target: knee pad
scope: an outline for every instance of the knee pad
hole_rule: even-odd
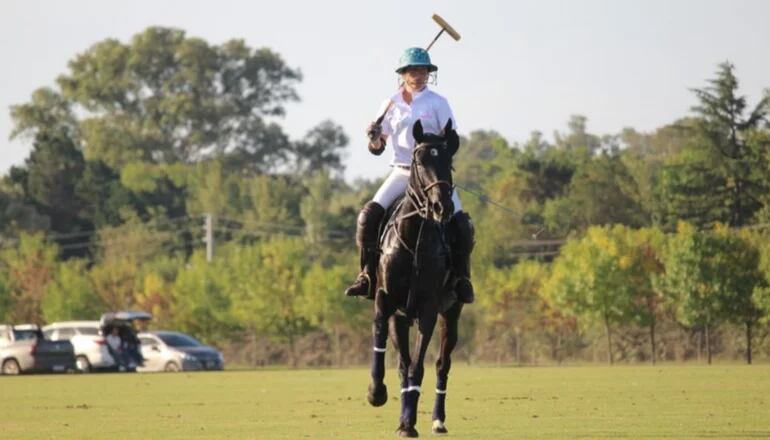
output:
[[[381,205],[376,202],[370,201],[363,208],[359,214],[357,220],[356,243],[361,247],[370,247],[376,245],[380,224],[385,213],[385,209]]]
[[[457,252],[470,253],[473,249],[475,242],[475,229],[469,215],[462,210],[454,215],[450,221],[449,225],[451,232],[453,249]]]

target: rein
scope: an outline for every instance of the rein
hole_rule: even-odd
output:
[[[416,213],[424,220],[428,220],[432,209],[428,201],[428,197],[427,193],[430,189],[440,185],[446,185],[452,194],[454,188],[451,182],[444,180],[438,180],[423,187],[413,185],[413,180],[420,184],[422,180],[418,171],[418,166],[415,157],[417,152],[422,149],[436,145],[434,144],[421,144],[413,150],[413,158],[410,170],[410,178],[406,193],[407,197],[416,209]],[[416,215],[413,213],[407,215]]]
[[[423,187],[419,185],[422,181],[415,156],[419,150],[433,146],[437,146],[439,144],[427,144],[423,143],[416,147],[413,152],[413,158],[410,170],[410,179],[406,191],[405,197],[394,210],[397,214],[401,209],[405,201],[409,201],[414,208],[411,212],[395,216],[390,223],[394,228],[395,235],[401,246],[413,256],[415,265],[417,264],[418,249],[422,238],[423,230],[426,222],[430,222],[440,229],[441,225],[435,223],[430,217],[432,208],[428,200],[427,192],[432,188],[442,185],[446,185],[450,190],[450,194],[454,189],[452,183],[446,180],[438,180]],[[399,232],[398,225],[401,221],[414,216],[418,216],[422,219],[415,244],[415,248],[411,249]],[[438,234],[441,238],[443,247],[447,249],[446,243],[444,243],[443,234]]]
[[[434,228],[444,251],[447,256],[451,255],[443,233],[443,224],[431,220],[432,207],[429,201],[427,192],[432,188],[442,185],[446,185],[451,193],[454,189],[452,183],[446,180],[438,180],[423,187],[418,163],[415,159],[416,153],[421,149],[433,146],[435,144],[421,144],[415,148],[410,169],[410,177],[405,196],[395,209],[396,215],[392,218],[387,227],[392,227],[395,236],[401,247],[412,255],[412,263],[411,286],[408,293],[405,308],[406,317],[414,319],[416,312],[417,293],[421,269],[423,267],[421,255],[419,251],[420,246],[423,241],[423,235],[426,224]],[[399,231],[399,224],[404,220],[418,215],[421,220],[414,247],[412,250]],[[405,203],[411,204],[413,208],[410,212],[399,214]]]

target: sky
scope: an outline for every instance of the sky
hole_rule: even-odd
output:
[[[389,155],[371,156],[366,149],[365,126],[374,119],[381,102],[395,91],[397,59],[406,47],[427,45],[439,29],[430,17],[437,12],[463,36],[458,43],[443,35],[429,53],[439,69],[435,91],[447,97],[453,109],[462,135],[478,129],[497,131],[510,142],[524,142],[535,129],[551,140],[554,131],[565,131],[570,114],[582,114],[588,118],[588,130],[597,134],[619,133],[625,126],[648,132],[688,114],[695,101],[690,88],[705,86],[721,61],[734,63],[742,92],[753,105],[770,86],[770,0],[536,0],[529,1],[441,0],[322,0],[241,1],[221,0],[66,0],[0,0],[0,174],[5,174],[12,165],[22,164],[32,148],[28,141],[8,140],[12,127],[8,107],[28,101],[32,92],[39,87],[55,85],[56,76],[66,72],[68,61],[102,39],[115,38],[125,42],[149,26],[158,25],[182,29],[215,45],[237,37],[253,48],[267,47],[281,54],[288,65],[302,70],[304,81],[297,87],[302,102],[289,104],[281,124],[292,139],[297,139],[326,118],[340,124],[351,139],[345,157],[346,179],[376,178],[388,172]]]

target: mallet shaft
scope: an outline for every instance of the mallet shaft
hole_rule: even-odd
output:
[[[445,30],[446,29],[442,28],[441,29],[434,39],[431,42],[428,46],[427,45],[426,51],[429,51],[432,46],[442,34]]]

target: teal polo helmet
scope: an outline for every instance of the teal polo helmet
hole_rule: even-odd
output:
[[[401,74],[409,67],[427,67],[428,72],[434,72],[438,70],[437,66],[432,64],[428,53],[425,49],[417,47],[413,47],[405,50],[400,58],[399,66],[396,70],[396,73]]]

